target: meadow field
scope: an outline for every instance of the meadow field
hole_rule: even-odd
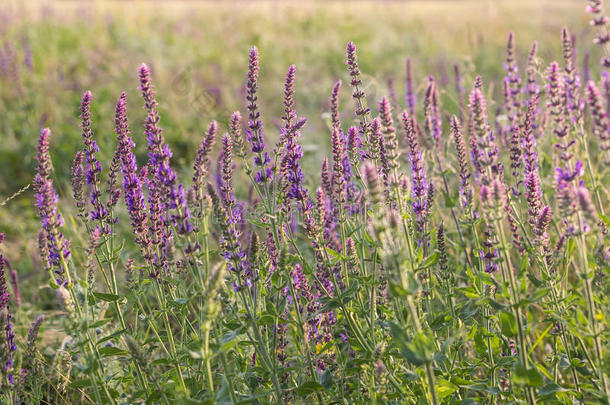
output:
[[[412,404],[609,403],[610,221],[606,216],[610,157],[610,85],[606,22],[598,1],[573,0],[335,1],[31,1],[0,0],[0,240],[0,403],[183,403],[408,403]]]

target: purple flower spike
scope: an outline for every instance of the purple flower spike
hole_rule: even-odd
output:
[[[559,154],[559,158],[564,164],[568,164],[573,156],[570,150],[575,141],[568,140],[569,126],[566,119],[569,115],[566,91],[567,86],[563,77],[559,71],[559,66],[556,62],[552,62],[547,71],[547,83],[548,96],[547,107],[549,110],[553,125],[552,125],[554,134],[558,138],[558,142],[554,146],[554,150]]]
[[[251,151],[255,154],[254,159],[254,164],[257,169],[254,178],[257,183],[262,184],[272,181],[274,169],[270,166],[271,160],[265,149],[263,126],[258,109],[257,98],[259,66],[259,56],[257,47],[252,47],[249,53],[249,59],[246,89],[246,99],[248,102],[247,108],[249,113],[248,129],[246,132],[246,137],[251,146]]]
[[[86,183],[90,188],[89,195],[89,199],[92,208],[90,212],[90,220],[94,221],[98,220],[101,221],[105,220],[108,214],[107,209],[101,200],[101,196],[102,192],[100,188],[99,177],[102,171],[101,164],[95,155],[99,150],[98,146],[93,138],[94,135],[91,126],[91,104],[93,97],[91,91],[86,91],[83,95],[80,108],[81,112],[80,116],[81,120],[82,135],[84,143],[85,167],[85,175]]]
[[[472,130],[470,137],[471,154],[473,165],[478,170],[478,176],[474,179],[486,185],[491,182],[492,178],[499,174],[502,170],[502,166],[498,161],[498,149],[495,143],[495,139],[494,135],[491,131],[487,118],[486,102],[482,92],[480,76],[475,82],[475,86],[470,95],[470,119]]]
[[[411,168],[412,176],[411,180],[412,186],[412,196],[413,200],[412,205],[413,211],[416,217],[418,229],[423,230],[425,226],[429,212],[428,202],[430,201],[430,193],[433,189],[428,185],[430,184],[427,180],[424,165],[423,157],[418,143],[413,120],[408,115],[406,111],[403,111],[402,116],[403,125],[406,132],[409,146],[409,159],[411,163]]]
[[[341,128],[341,123],[339,117],[339,104],[338,106],[339,99],[339,95],[342,83],[339,79],[335,84],[332,89],[330,103],[331,118],[332,128]]]
[[[353,90],[352,96],[356,103],[356,109],[355,114],[360,120],[360,126],[365,135],[368,131],[367,117],[370,111],[370,109],[365,106],[365,94],[362,88],[362,81],[360,78],[360,73],[357,54],[356,53],[356,45],[352,42],[348,42],[346,49],[346,63],[348,71],[351,77],[350,83]]]
[[[563,27],[562,32],[562,43],[564,63],[564,74],[567,109],[568,110],[571,122],[578,125],[582,122],[582,119],[584,107],[584,101],[581,95],[581,87],[580,78],[575,61],[575,56],[573,39],[567,29]]]
[[[588,105],[591,112],[592,122],[592,132],[600,139],[600,149],[605,153],[604,160],[604,164],[610,164],[610,120],[608,120],[607,111],[603,104],[599,90],[593,81],[589,81],[586,85],[586,92]]]
[[[440,150],[440,141],[442,130],[442,125],[439,96],[435,80],[431,75],[428,79],[428,85],[426,91],[424,102],[424,118],[425,116],[424,127],[432,139],[433,142],[437,149]]]
[[[411,59],[407,57],[406,62],[406,83],[405,102],[410,116],[415,118],[416,110],[416,97],[414,89],[412,68]]]
[[[515,58],[515,40],[513,32],[509,32],[506,55],[506,65],[505,63],[506,75],[504,81],[504,106],[508,116],[509,124],[509,128],[513,128],[519,124],[520,119],[519,115],[521,110],[521,80]]]
[[[295,91],[295,81],[296,69],[295,65],[290,65],[286,76],[284,88],[284,115],[282,118],[285,124],[284,128],[289,129],[293,124],[294,119],[296,118],[295,103],[294,99]]]
[[[38,147],[39,152],[37,157],[39,164],[39,170],[34,181],[38,211],[39,216],[41,220],[45,238],[45,249],[41,251],[43,262],[47,263],[51,266],[58,266],[56,270],[58,280],[63,281],[63,270],[59,266],[60,262],[70,256],[70,244],[60,231],[60,227],[63,226],[63,219],[57,211],[56,206],[58,199],[53,186],[52,180],[48,177],[51,164],[50,158],[48,152],[49,143],[51,132],[47,127],[40,132]]]
[[[8,291],[6,276],[6,260],[0,252],[0,312],[8,305],[10,299],[10,295]],[[4,234],[0,234],[3,240]],[[1,241],[0,244],[1,247]]]
[[[232,184],[233,174],[233,163],[232,159],[233,153],[233,149],[231,137],[227,134],[224,134],[222,138],[222,151],[220,157],[221,173],[221,183],[219,189],[220,193],[220,197],[227,209],[231,209],[235,203],[235,199],[233,195],[233,188]]]
[[[126,93],[123,92],[119,98],[117,103],[115,117],[115,132],[117,136],[118,144],[117,148],[121,161],[121,172],[123,176],[123,184],[124,196],[131,222],[132,229],[135,235],[135,241],[142,249],[147,257],[150,258],[149,249],[149,244],[147,220],[147,205],[142,190],[142,182],[138,174],[136,160],[135,156],[132,151],[134,144],[130,136],[127,120],[126,105]]]
[[[453,116],[451,120],[451,130],[455,145],[457,156],[459,170],[458,174],[460,178],[460,189],[459,194],[462,207],[469,207],[472,201],[472,189],[470,185],[470,176],[471,176],[467,161],[466,148],[461,126],[457,117]]]
[[[391,190],[397,183],[398,179],[394,177],[393,171],[399,167],[399,147],[394,126],[392,115],[392,109],[390,101],[387,97],[383,96],[379,102],[378,107],[381,124],[382,136],[380,144],[380,159],[382,166],[386,195],[389,199],[393,198]]]
[[[209,168],[209,155],[214,145],[218,130],[218,124],[213,120],[208,126],[207,130],[197,152],[194,163],[193,186],[197,200],[201,199],[204,189],[205,183]]]
[[[527,101],[531,100],[535,95],[539,94],[539,87],[536,78],[538,68],[537,63],[537,57],[538,45],[536,41],[534,41],[530,50],[528,54],[526,70],[527,80],[525,91],[527,95]]]
[[[84,156],[83,151],[78,151],[76,152],[72,167],[71,175],[73,195],[80,216],[84,218],[85,214],[86,200],[85,200],[83,188],[85,180],[85,175],[83,165],[84,160]]]

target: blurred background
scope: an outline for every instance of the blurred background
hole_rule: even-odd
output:
[[[369,105],[373,107],[381,95],[388,94],[391,82],[399,104],[404,106],[405,58],[411,57],[419,101],[423,96],[428,75],[433,75],[440,84],[443,108],[457,111],[453,79],[455,64],[463,72],[465,88],[470,89],[476,74],[481,74],[491,101],[501,102],[501,90],[490,83],[501,83],[507,34],[512,30],[516,36],[518,60],[522,69],[533,40],[539,41],[540,76],[550,61],[561,59],[560,29],[566,25],[574,36],[580,64],[590,49],[591,71],[596,72],[600,56],[591,44],[592,35],[584,0],[410,1],[399,2],[269,1],[216,2],[192,1],[30,1],[2,0],[0,4],[0,203],[0,231],[6,232],[9,255],[24,280],[36,269],[36,236],[38,228],[30,189],[7,201],[11,195],[31,184],[35,165],[35,147],[40,128],[48,126],[53,130],[51,153],[54,161],[54,174],[68,231],[74,245],[79,246],[69,187],[69,173],[73,155],[81,146],[78,111],[81,94],[90,89],[94,95],[93,120],[102,162],[109,162],[116,144],[113,132],[115,102],[122,91],[127,91],[130,123],[140,164],[145,161],[144,112],[138,89],[136,70],[143,61],[151,66],[165,136],[174,153],[173,161],[183,180],[189,179],[193,156],[209,120],[218,119],[224,132],[230,114],[235,110],[245,111],[244,87],[249,47],[256,45],[261,53],[259,101],[270,145],[279,133],[276,126],[281,114],[284,75],[290,63],[297,66],[296,102],[298,115],[309,119],[301,137],[310,184],[319,173],[318,167],[329,146],[328,101],[332,84],[340,78],[345,83],[341,94],[342,121],[352,123],[353,109],[345,66],[345,43],[355,41]]]

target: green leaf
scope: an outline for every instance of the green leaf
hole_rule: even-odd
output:
[[[437,381],[437,385],[436,389],[439,396],[442,399],[452,394],[459,389],[459,387],[447,380],[443,379],[438,379]]]
[[[312,381],[307,381],[299,386],[296,390],[297,394],[300,396],[306,396],[312,393],[319,391],[323,391],[324,387],[320,384],[318,382]]]
[[[114,294],[105,293],[97,292],[93,292],[93,295],[97,298],[104,301],[109,302],[114,302],[119,300],[121,296]]]
[[[222,352],[227,352],[233,348],[239,341],[237,338],[240,333],[241,335],[241,328],[238,328],[226,334],[222,337],[221,343],[222,343],[220,348]]]
[[[92,386],[92,383],[90,378],[84,378],[86,379],[81,379],[75,380],[70,383],[70,387],[75,389],[84,388]]]
[[[98,346],[105,342],[121,335],[126,332],[126,328],[122,330],[118,331],[111,334],[99,340],[97,343]]]
[[[270,315],[266,314],[259,317],[256,323],[259,325],[273,325],[275,322],[277,318],[277,317]]]
[[[326,247],[326,251],[332,256],[335,258],[343,261],[346,260],[345,256],[338,252],[334,250],[329,247]]]
[[[515,317],[512,313],[504,311],[500,311],[500,322],[501,330],[504,335],[508,337],[512,337],[516,336],[518,331],[517,324]]]
[[[128,354],[128,352],[124,350],[120,349],[116,347],[103,347],[98,350],[101,356],[104,357],[108,357],[115,356],[124,355]]]
[[[420,269],[425,269],[430,267],[434,265],[438,262],[439,256],[439,254],[438,253],[434,253],[426,258],[426,260],[420,265]]]
[[[390,291],[394,297],[403,297],[409,295],[409,293],[401,286],[394,282],[390,281],[388,283]]]
[[[98,327],[104,325],[112,320],[109,318],[105,318],[100,320],[99,320],[89,325],[89,329],[97,328]]]
[[[555,397],[555,394],[561,392],[565,392],[569,393],[574,391],[562,387],[557,384],[553,383],[548,383],[539,390],[537,394],[540,398],[541,399],[549,398],[551,397]]]
[[[320,376],[320,384],[325,388],[323,389],[328,389],[332,386],[333,382],[332,374],[330,370],[331,369],[326,369]]]
[[[542,386],[543,382],[542,376],[536,368],[532,368],[526,369],[520,361],[514,366],[513,374],[512,378],[513,382],[519,385],[535,386]]]

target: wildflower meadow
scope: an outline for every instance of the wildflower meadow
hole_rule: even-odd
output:
[[[449,60],[429,73],[420,53],[402,54],[392,74],[377,71],[370,47],[384,47],[384,42],[360,44],[358,26],[350,26],[333,46],[319,66],[330,66],[325,78],[301,80],[299,63],[276,67],[273,46],[256,47],[257,39],[241,54],[224,48],[243,85],[228,98],[219,75],[198,97],[178,97],[200,84],[190,76],[214,67],[193,63],[172,80],[172,104],[166,101],[165,64],[118,64],[130,87],[119,89],[110,81],[89,89],[68,78],[82,76],[77,62],[72,71],[57,69],[38,82],[45,61],[35,58],[44,43],[27,40],[36,31],[44,39],[44,26],[20,38],[6,29],[0,49],[1,123],[2,209],[0,236],[0,403],[7,404],[608,404],[610,396],[610,220],[608,216],[610,151],[610,35],[601,0],[578,1],[577,8],[587,28],[578,37],[562,24],[546,40],[523,43],[518,30],[505,30],[501,57]],[[35,95],[57,78],[74,97],[63,113]],[[96,74],[104,75],[114,64],[95,63]],[[66,34],[57,41],[76,47],[77,39]],[[123,29],[107,19],[108,35]],[[273,78],[264,73],[267,65],[282,73]],[[180,131],[198,133],[193,144]],[[129,34],[116,40],[127,47]],[[159,42],[177,43],[169,34]]]

